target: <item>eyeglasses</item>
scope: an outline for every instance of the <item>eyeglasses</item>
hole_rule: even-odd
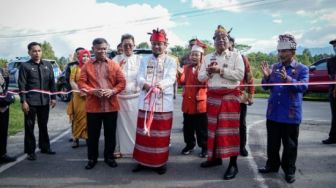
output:
[[[135,45],[131,44],[126,43],[126,44],[121,45],[125,48],[127,47],[130,48],[131,48]]]

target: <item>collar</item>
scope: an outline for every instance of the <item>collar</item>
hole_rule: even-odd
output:
[[[92,61],[93,64],[102,63],[100,62],[104,63],[108,63],[108,59],[107,58],[103,61],[99,61],[95,59]]]
[[[218,54],[216,50],[214,53],[214,55],[217,56],[221,57],[226,56],[230,53],[229,49],[227,49],[223,51],[222,54]]]
[[[290,64],[284,66],[287,68],[288,67],[295,68],[297,64],[297,61],[293,59]],[[282,66],[284,65],[281,63],[279,63],[280,68]]]
[[[159,61],[163,61],[165,59],[166,55],[167,54],[161,54],[157,57],[156,58],[153,54],[152,56],[155,60]]]
[[[29,61],[31,64],[35,64],[38,65],[34,60],[30,59]],[[38,63],[44,65],[44,61],[42,60],[40,60],[40,63]]]

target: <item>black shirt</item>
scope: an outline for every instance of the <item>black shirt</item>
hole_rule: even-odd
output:
[[[26,62],[21,64],[19,72],[19,76],[18,83],[20,91],[28,91],[34,89],[53,92],[56,91],[55,86],[54,74],[53,69],[51,63],[47,61],[41,60],[39,64],[35,63],[32,59]],[[52,95],[44,94],[36,92],[31,92],[24,94],[20,93],[21,102],[26,101],[30,105],[36,106],[47,105],[49,104],[50,99],[56,99],[56,95]]]

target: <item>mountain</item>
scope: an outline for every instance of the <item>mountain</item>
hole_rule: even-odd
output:
[[[312,56],[313,56],[321,54],[332,54],[330,55],[334,54],[334,51],[332,47],[330,45],[329,47],[313,48],[306,48],[311,52]],[[296,52],[296,54],[300,54],[301,55],[306,47],[298,46]],[[271,54],[277,54],[277,51],[272,51]]]

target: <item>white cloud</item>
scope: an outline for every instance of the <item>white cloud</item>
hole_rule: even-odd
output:
[[[280,17],[280,14],[278,13],[274,13],[270,15],[274,18],[276,18]]]
[[[274,22],[272,23],[281,24],[283,22],[282,19],[276,19],[272,20]]]
[[[178,23],[173,22],[167,9],[161,6],[151,6],[147,4],[134,4],[127,6],[121,6],[111,3],[98,3],[94,0],[60,0],[56,1],[48,0],[32,0],[28,1],[12,0],[1,4],[0,11],[0,57],[10,57],[21,56],[27,54],[26,46],[29,42],[34,41],[41,42],[45,40],[51,43],[57,56],[63,56],[72,53],[76,47],[81,46],[90,49],[92,40],[97,37],[103,37],[107,39],[113,49],[120,41],[120,36],[125,33],[133,34],[137,43],[145,41],[148,42],[149,38],[148,32],[155,28],[165,28],[170,44],[184,44],[176,34],[172,33],[170,29],[176,26]],[[35,34],[37,33],[56,33],[56,34],[11,38],[9,37]],[[60,32],[73,30],[72,32],[66,33]],[[183,21],[182,24],[188,24]]]
[[[299,10],[295,12],[297,13],[295,14],[303,16],[307,15],[307,12],[303,10]]]
[[[240,11],[240,5],[238,0],[192,0],[192,7],[194,7],[200,9],[222,9],[227,11],[236,12]]]
[[[258,51],[265,52],[270,52],[276,50],[277,40],[277,36],[274,36],[268,39],[264,39],[262,40],[254,38],[237,38],[237,43],[244,44],[246,44],[252,47],[251,48],[249,51],[250,52],[260,52]]]
[[[189,1],[187,0],[180,0],[181,3],[187,3]]]

